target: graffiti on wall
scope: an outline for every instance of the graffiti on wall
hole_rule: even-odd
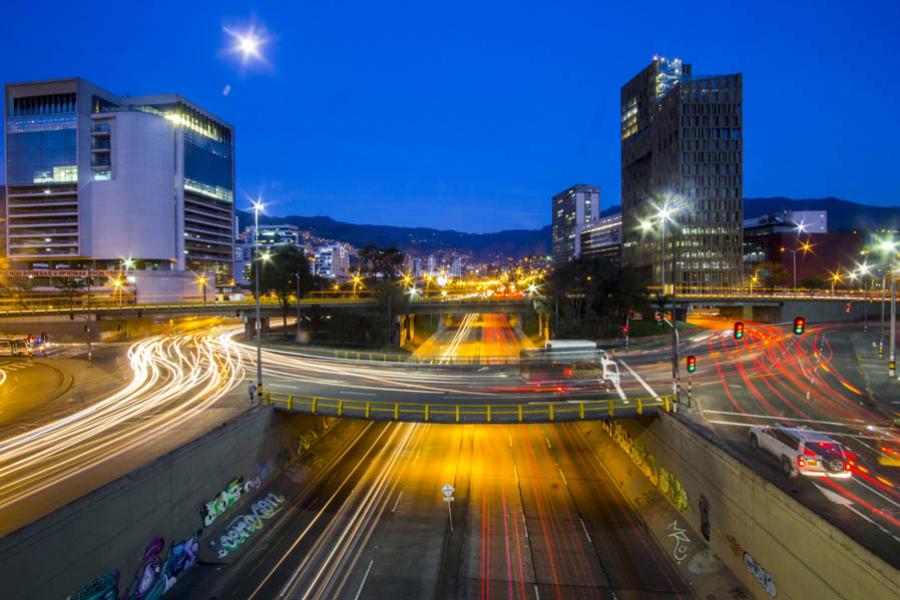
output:
[[[210,526],[217,518],[223,514],[245,494],[252,489],[258,489],[261,484],[261,478],[257,476],[245,482],[243,476],[231,480],[226,486],[214,499],[202,505],[201,510],[204,526]]]
[[[269,519],[282,509],[285,497],[270,492],[266,497],[259,500],[251,505],[248,512],[239,516],[232,520],[221,535],[217,545],[214,540],[210,542],[210,546],[215,547],[219,558],[224,558],[230,553],[235,551],[241,546],[257,531],[263,527],[265,521]]]
[[[667,532],[667,536],[673,540],[674,544],[672,555],[675,561],[680,564],[686,558],[690,545],[691,541],[684,528],[679,525],[676,519],[666,527]]]
[[[199,546],[199,533],[172,545],[165,554],[165,541],[159,537],[152,538],[145,548],[143,556],[124,594],[120,597],[118,593],[119,581],[119,570],[111,570],[83,587],[74,595],[68,596],[67,600],[156,600],[162,597],[164,593],[174,586],[179,576],[196,563]]]
[[[688,498],[687,493],[683,485],[677,477],[662,466],[657,464],[656,457],[645,448],[642,443],[635,441],[619,422],[608,420],[602,422],[605,430],[620,446],[644,474],[678,510],[688,510]]]
[[[772,575],[757,562],[741,545],[733,536],[727,534],[726,538],[730,546],[733,553],[738,557],[742,559],[746,567],[760,585],[771,597],[775,598],[777,594],[777,588]]]
[[[117,600],[118,596],[119,574],[118,569],[113,569],[88,583],[75,593],[68,596],[66,600]]]

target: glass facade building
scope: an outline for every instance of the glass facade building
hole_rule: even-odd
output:
[[[648,283],[659,287],[663,271],[661,242],[658,227],[650,231],[643,229],[640,224],[653,221],[657,211],[666,204],[677,211],[665,240],[665,285],[670,287],[673,273],[678,289],[707,290],[740,285],[742,280],[742,231],[743,209],[742,167],[742,74],[694,76],[690,65],[677,60],[655,57],[653,62],[621,88],[622,263],[641,270]]]

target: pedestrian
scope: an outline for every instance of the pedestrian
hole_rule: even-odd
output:
[[[251,381],[248,386],[249,398],[250,402],[253,403],[257,391],[257,387],[254,382]]]

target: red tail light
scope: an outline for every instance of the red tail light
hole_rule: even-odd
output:
[[[816,454],[812,451],[805,447],[804,446],[803,452],[805,455],[812,456],[816,456]]]
[[[801,468],[805,467],[806,463],[806,459],[802,456],[798,456],[797,459],[797,466]]]
[[[573,374],[573,370],[569,368],[566,368],[563,372],[564,375],[568,377],[571,377]]]
[[[846,471],[850,471],[852,467],[852,462],[848,462],[846,463],[845,464],[844,468]]]

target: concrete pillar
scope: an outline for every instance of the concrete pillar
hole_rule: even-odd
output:
[[[245,323],[245,336],[249,339],[255,339],[255,316],[247,316]],[[261,316],[260,320],[261,326],[261,332],[263,336],[267,335],[270,331],[269,317]]]

